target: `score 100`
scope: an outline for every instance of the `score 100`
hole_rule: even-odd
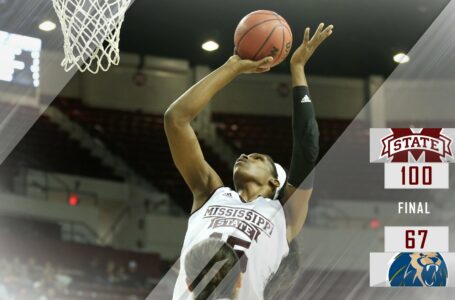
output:
[[[410,165],[401,167],[401,173],[402,185],[431,185],[433,181],[433,173],[432,166],[419,166],[421,165],[409,166]]]

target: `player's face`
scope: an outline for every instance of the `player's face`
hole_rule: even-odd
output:
[[[270,160],[266,155],[257,153],[252,153],[248,155],[244,154],[239,156],[234,165],[234,182],[237,176],[245,180],[253,180],[262,185],[267,185],[271,178],[274,178],[273,174],[274,172],[272,164]]]

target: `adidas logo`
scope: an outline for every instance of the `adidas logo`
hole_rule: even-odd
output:
[[[309,95],[306,95],[302,98],[301,103],[310,103],[311,101],[311,99],[307,96]]]

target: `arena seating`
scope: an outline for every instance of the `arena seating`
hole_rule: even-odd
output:
[[[31,218],[18,217],[14,215],[6,215],[0,214],[0,234],[8,232],[10,233],[14,232],[15,235],[31,237],[32,238],[37,238],[41,237],[55,239],[61,239],[61,230],[60,225],[52,221],[44,220],[38,220]]]
[[[162,190],[169,193],[185,210],[189,210],[191,196],[187,187],[173,165],[163,128],[163,116],[136,112],[128,112],[109,109],[90,107],[83,104],[81,100],[73,99],[59,98],[54,103],[75,121],[81,124],[94,136],[104,141],[109,148],[124,158],[132,167]],[[215,113],[212,118],[217,128],[218,134],[238,153],[262,152],[270,155],[285,167],[289,166],[292,147],[292,126],[290,117],[276,116],[265,116]],[[344,166],[350,163],[358,165],[360,159],[366,162],[365,166],[356,176],[360,186],[367,186],[366,182],[372,178],[369,174],[371,170],[368,166],[368,153],[360,158],[351,153],[359,152],[358,149],[368,147],[368,129],[362,122],[355,124],[348,137],[352,142],[347,147],[353,147],[353,151],[345,151],[347,155],[344,159]],[[322,119],[318,121],[320,129],[320,157],[321,159],[351,122],[349,120],[342,120]],[[333,187],[320,189],[322,197],[350,198],[357,195],[361,198],[364,194],[362,190],[348,190],[344,195],[340,193],[342,181],[335,178],[327,178],[326,185]],[[226,184],[232,184],[232,175],[227,166],[221,162],[215,153],[201,141],[202,147],[208,161],[219,173]],[[383,176],[372,176],[377,179]]]
[[[101,164],[100,160],[92,156],[86,148],[81,147],[79,143],[71,138],[55,124],[50,121],[46,116],[41,115],[33,126],[25,135],[4,162],[0,166],[0,179],[9,180],[8,185],[12,184],[11,179],[19,172],[21,167],[32,168],[51,172],[55,172],[99,178],[106,178],[112,180],[118,180],[122,179],[113,174],[113,170]],[[38,108],[23,106],[18,108],[18,115],[15,116],[15,121],[19,122],[21,118],[36,118],[39,114]],[[0,108],[0,113],[5,114],[11,106],[3,104]]]
[[[289,166],[292,148],[292,124],[291,117],[281,116],[265,116],[233,114],[215,113],[211,119],[216,123],[218,132],[237,152],[243,152],[247,153],[256,152],[268,153],[275,160],[285,166]],[[351,120],[319,120],[320,136],[320,157],[322,157],[328,150],[349,124]]]
[[[250,153],[255,152],[268,154],[276,161],[280,163],[284,166],[288,166],[290,162],[290,156],[292,145],[291,119],[288,117],[274,117],[247,115],[225,114],[217,113],[212,115],[212,120],[216,124],[218,133],[224,138],[225,142],[229,144],[239,153]]]
[[[100,139],[114,152],[119,155],[125,160],[140,174],[151,181],[156,186],[163,191],[169,193],[186,212],[190,210],[192,195],[174,166],[164,131],[163,122],[163,115],[148,114],[140,112],[131,112],[109,109],[90,107],[83,104],[80,100],[74,99],[59,98],[53,103],[63,111],[67,113],[70,118],[83,126],[94,136]],[[229,185],[232,183],[232,174],[228,166],[201,140],[200,142],[206,159],[219,173],[225,183]]]
[[[44,295],[49,299],[69,300],[74,299],[144,299],[153,287],[155,281],[161,277],[162,268],[159,255],[116,250],[104,247],[82,244],[71,243],[43,237],[35,237],[2,231],[0,235],[1,242],[0,249],[1,256],[0,263],[0,284],[7,288],[8,292],[17,297],[13,299],[28,299],[32,296]],[[130,267],[133,260],[136,267]]]

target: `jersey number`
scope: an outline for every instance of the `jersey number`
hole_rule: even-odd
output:
[[[247,249],[251,246],[251,242],[249,242],[233,236],[228,236],[228,238],[226,241],[227,245],[228,244],[233,248],[237,245]],[[241,271],[244,273],[246,270],[248,259],[248,258],[243,250],[238,250],[234,249],[238,257],[239,258]],[[210,235],[210,238],[221,239],[222,239],[223,235],[221,233],[215,232]]]

